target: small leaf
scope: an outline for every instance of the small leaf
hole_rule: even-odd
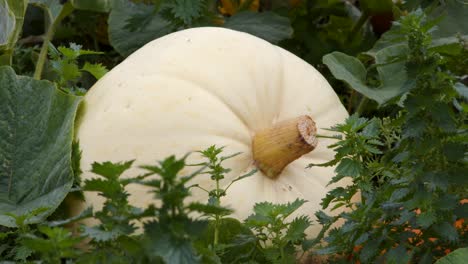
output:
[[[92,165],[91,173],[92,172],[99,175],[109,179],[116,179],[124,172],[130,168],[134,161],[135,160],[130,160],[132,161],[120,162],[118,163],[106,162],[101,163],[95,162]]]
[[[391,264],[405,263],[409,263],[411,259],[410,260],[410,256],[408,253],[406,248],[401,245],[398,246],[390,249],[386,254],[386,263]]]
[[[294,243],[304,238],[305,236],[305,231],[311,224],[310,219],[306,216],[300,216],[300,217],[293,219],[293,221],[289,224],[289,228],[287,229],[286,234],[284,238]]]
[[[198,18],[202,15],[202,11],[205,3],[204,2],[206,1],[200,0],[175,0],[171,5],[171,11],[175,17],[180,19],[184,21],[185,24],[190,25],[193,21],[193,20]]]
[[[338,166],[336,167],[335,172],[338,174],[344,175],[346,176],[355,177],[359,176],[362,170],[362,166],[360,162],[353,160],[349,158],[343,158]]]
[[[428,228],[431,225],[436,221],[436,217],[434,213],[429,211],[430,212],[424,212],[417,216],[416,220],[418,224],[419,225],[424,228]]]
[[[99,63],[100,64],[93,64],[86,62],[82,69],[84,71],[86,71],[93,75],[96,79],[99,79],[105,75],[108,71],[106,68],[106,67]]]

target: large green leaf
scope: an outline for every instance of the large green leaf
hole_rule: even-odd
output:
[[[24,19],[24,15],[26,10],[27,0],[0,0],[0,65],[11,64],[11,57],[12,51],[21,31]]]
[[[135,31],[131,31],[128,27],[129,20],[140,14],[148,12],[148,5],[133,3],[127,0],[114,0],[112,3],[112,7],[108,22],[109,26],[109,39],[112,46],[123,56],[127,56],[147,43],[157,38],[170,33],[171,28],[168,22],[163,19],[158,15],[150,15],[150,22],[145,22],[142,27]]]
[[[468,248],[461,248],[456,250],[444,257],[435,262],[435,264],[463,264],[467,263],[468,257]]]
[[[248,11],[240,12],[226,20],[224,27],[235,30],[249,33],[264,39],[270,42],[275,43],[291,37],[293,32],[289,18],[281,16],[273,12],[265,12],[259,13]]]
[[[406,51],[406,46],[401,45],[389,47],[380,51],[375,54],[375,61],[377,65],[381,64],[381,66],[377,66],[377,70],[381,84],[375,88],[371,87],[366,84],[367,71],[362,63],[356,58],[340,52],[335,52],[328,54],[323,57],[323,62],[330,70],[336,79],[344,81],[352,88],[369,98],[374,100],[380,104],[383,104],[395,97],[402,94],[406,91],[405,84],[407,81],[407,76],[405,71],[404,62],[398,62],[385,64],[390,58],[395,57]]]
[[[98,12],[109,12],[110,10],[111,4],[111,0],[71,0],[72,4],[74,8],[82,10],[86,10]]]
[[[71,155],[74,117],[81,98],[66,94],[56,89],[54,85],[47,81],[38,81],[29,77],[17,76],[10,67],[2,66],[0,70],[0,130],[0,225],[11,227],[15,226],[13,218],[4,214],[10,213],[18,216],[42,207],[48,207],[47,211],[30,221],[38,222],[51,213],[59,205],[71,188],[73,177],[71,165]]]

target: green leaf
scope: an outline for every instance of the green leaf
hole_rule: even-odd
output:
[[[166,226],[162,226],[159,222],[151,222],[145,225],[145,232],[146,236],[143,242],[148,256],[149,256],[153,259],[157,259],[160,257],[167,263],[200,263],[200,257],[196,253],[190,241],[185,239],[176,237],[170,233]]]
[[[132,161],[120,162],[119,163],[105,162],[101,163],[95,162],[92,165],[92,172],[101,176],[103,176],[108,179],[117,179],[123,173],[130,168],[134,161],[135,160],[130,160]]]
[[[231,214],[234,210],[216,205],[205,204],[199,203],[192,203],[187,207],[192,211],[194,211],[202,213],[209,215],[227,215]]]
[[[180,19],[184,21],[185,24],[191,24],[193,20],[200,17],[202,13],[204,7],[205,1],[203,0],[175,0],[173,4],[171,6],[171,10],[174,16],[175,17]]]
[[[70,0],[74,8],[82,10],[85,10],[97,12],[109,12],[110,10],[112,0]]]
[[[116,0],[112,2],[112,7],[108,22],[109,26],[109,39],[112,46],[123,56],[127,56],[147,43],[157,38],[165,35],[171,32],[170,23],[166,21],[158,15],[152,15],[150,22],[146,23],[142,28],[137,31],[133,32],[127,26],[129,19],[141,13],[145,13],[148,8],[147,5],[139,3],[139,4],[124,0]]]
[[[101,63],[97,64],[93,64],[86,62],[82,69],[84,71],[86,71],[93,75],[96,79],[99,79],[103,77],[108,71],[105,66],[104,67]]]
[[[407,91],[404,84],[406,83],[407,79],[403,62],[396,62],[388,64],[385,64],[389,58],[402,54],[406,49],[406,47],[401,45],[385,49],[375,55],[376,64],[382,64],[381,66],[377,66],[377,70],[381,84],[378,88],[369,87],[366,82],[367,71],[362,63],[356,58],[340,52],[333,52],[324,56],[323,59],[323,63],[328,67],[335,78],[345,82],[353,89],[359,92],[369,98],[374,100],[381,105],[395,97],[400,95]]]
[[[419,225],[424,228],[428,228],[431,225],[436,221],[436,217],[434,213],[432,212],[424,212],[417,216],[417,220],[416,220],[418,224]]]
[[[28,0],[0,0],[0,65],[10,65],[14,47],[22,28]]]
[[[336,167],[335,172],[338,174],[344,175],[352,177],[355,177],[359,176],[362,170],[362,166],[360,162],[353,160],[349,158],[343,158],[338,166]]]
[[[294,219],[290,224],[285,236],[285,238],[293,243],[302,239],[305,237],[305,231],[311,224],[310,219],[306,216],[301,216],[299,217]]]
[[[83,226],[83,235],[88,237],[98,242],[101,242],[113,240],[117,238],[121,235],[126,234],[125,232],[121,232],[120,230],[115,228],[109,231],[107,231],[103,230],[98,227],[89,227],[85,226],[84,228]]]
[[[441,238],[447,241],[454,242],[458,240],[459,238],[458,232],[456,228],[451,224],[448,223],[448,222],[444,222],[440,224],[434,225],[434,229],[436,232],[440,237]]]
[[[248,33],[264,39],[270,42],[275,43],[285,39],[291,38],[293,31],[291,24],[288,18],[269,11],[258,13],[248,11],[244,11],[238,13],[226,20],[224,27],[235,30]]]
[[[386,254],[386,263],[391,264],[405,263],[409,263],[410,261],[410,256],[407,252],[407,250],[404,246],[400,245],[398,246],[390,249]]]
[[[58,90],[48,81],[38,81],[28,77],[16,76],[13,70],[8,67],[0,67],[0,82],[3,86],[0,90],[0,112],[2,116],[0,124],[0,224],[14,228],[15,224],[10,217],[2,216],[6,213],[21,215],[40,207],[50,208],[45,212],[30,221],[38,223],[55,210],[69,191],[73,182],[73,174],[71,166],[71,156],[74,119],[80,98],[62,93]]]
[[[466,40],[468,37],[468,23],[466,23],[466,17],[468,17],[468,6],[465,1],[450,0],[448,1],[444,1],[444,4],[439,8],[442,9],[441,15],[444,17],[437,26],[437,30],[433,34],[433,43],[444,44],[458,42],[458,39],[454,36],[459,35]],[[439,15],[438,9],[432,16],[434,17]]]
[[[465,264],[467,259],[468,259],[468,248],[460,248],[452,252],[444,257],[440,258],[439,260],[434,263],[437,264]]]

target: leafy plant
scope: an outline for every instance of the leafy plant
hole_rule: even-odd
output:
[[[97,79],[99,79],[109,71],[101,63],[91,63],[87,62],[81,67],[79,67],[77,59],[81,56],[86,55],[91,55],[102,54],[102,52],[98,52],[87,50],[82,50],[82,46],[72,43],[71,43],[69,48],[61,46],[56,49],[56,48],[51,45],[49,52],[51,68],[56,74],[57,78],[56,82],[60,88],[71,91],[79,95],[85,95],[86,90],[78,86],[77,85],[77,80],[82,76],[82,72],[85,71],[89,73]]]
[[[458,106],[466,104],[462,91],[466,89],[449,70],[443,55],[431,47],[431,28],[435,25],[429,21],[424,13],[419,10],[404,17],[398,22],[401,27],[402,37],[407,40],[408,53],[400,55],[400,60],[404,61],[409,81],[405,84],[407,92],[400,99],[402,107],[396,115],[383,119],[376,118],[370,119],[352,116],[343,124],[335,126],[331,130],[341,134],[336,137],[339,141],[330,147],[336,150],[335,160],[319,166],[338,164],[335,176],[330,183],[336,182],[345,177],[351,177],[354,184],[347,188],[334,188],[321,203],[326,209],[332,201],[337,203],[336,207],[346,206],[353,210],[334,218],[328,217],[322,212],[317,215],[327,230],[335,220],[342,218],[346,223],[340,228],[331,229],[329,235],[324,239],[329,243],[320,253],[337,253],[345,255],[350,259],[365,262],[384,261],[391,262],[412,262],[429,263],[455,248],[466,246],[466,224],[456,225],[457,220],[466,218],[466,214],[462,212],[466,206],[461,200],[466,198],[466,177],[462,176],[466,168],[466,110]],[[360,195],[359,201],[351,197]]]
[[[215,181],[216,185],[215,189],[211,190],[206,190],[197,185],[193,185],[192,187],[197,187],[207,192],[209,197],[208,201],[208,205],[220,208],[209,213],[206,215],[214,221],[214,231],[213,246],[216,247],[219,241],[219,236],[221,224],[224,217],[232,213],[232,210],[224,209],[221,208],[221,198],[225,196],[230,186],[237,181],[241,180],[254,174],[257,170],[253,170],[245,174],[240,176],[234,180],[227,186],[223,189],[220,185],[220,181],[223,179],[225,174],[230,172],[231,170],[222,166],[222,162],[226,160],[235,157],[241,153],[235,153],[228,156],[219,157],[223,150],[223,147],[217,147],[214,145],[204,150],[198,152],[204,157],[209,160],[203,163],[197,164],[195,166],[204,166],[209,169],[205,171],[201,174],[208,174],[213,181]]]
[[[245,220],[245,225],[254,230],[259,249],[267,263],[296,263],[296,255],[298,251],[296,246],[301,246],[306,249],[307,248],[305,231],[311,224],[310,219],[306,216],[300,216],[296,217],[289,222],[288,219],[298,208],[307,201],[297,199],[294,202],[285,204],[274,204],[267,202],[257,203],[253,209],[254,213]]]

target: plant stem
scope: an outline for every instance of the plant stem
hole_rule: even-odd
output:
[[[352,41],[357,34],[357,33],[362,27],[365,23],[369,17],[369,13],[365,11],[364,10],[360,17],[358,21],[356,22],[351,30],[350,34],[348,36],[348,40],[351,41]]]
[[[38,59],[35,70],[33,78],[40,81],[42,74],[45,62],[47,58],[47,56],[49,44],[54,36],[55,30],[58,24],[67,16],[73,11],[73,7],[70,3],[66,3],[63,7],[60,13],[55,20],[49,27],[45,36]]]
[[[220,219],[219,215],[216,215],[215,219],[215,223],[214,238],[214,244],[213,242],[214,247],[216,247],[218,243],[219,239],[219,225]]]
[[[215,247],[217,246],[219,238],[219,231],[220,217],[221,216],[217,215],[215,217],[215,222],[214,239],[214,243],[213,243]],[[217,202],[220,203],[220,195],[221,197],[219,190],[219,180],[220,179],[216,178],[216,193],[215,191],[217,198]]]
[[[361,99],[356,111],[359,115],[362,115],[363,111],[364,111],[367,104],[369,100],[367,97],[363,96]]]

